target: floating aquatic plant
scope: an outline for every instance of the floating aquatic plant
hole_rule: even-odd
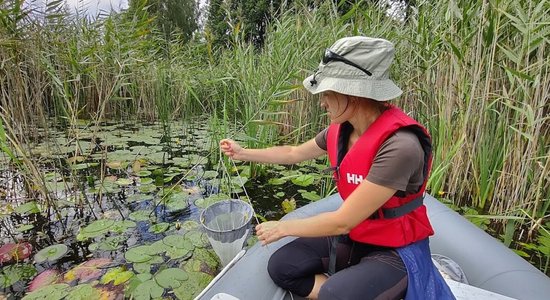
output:
[[[184,270],[178,268],[170,268],[159,271],[154,277],[156,281],[161,287],[166,288],[176,288],[182,285],[182,281],[188,280],[189,276]]]
[[[182,192],[176,192],[164,197],[162,197],[162,202],[169,210],[173,211],[182,210],[188,207],[189,205],[188,198],[189,200],[189,194]]]
[[[227,200],[231,198],[227,195],[222,193],[218,194],[214,194],[206,198],[197,199],[194,203],[197,207],[201,208],[205,208],[212,204],[218,202],[218,201]]]
[[[153,211],[149,210],[139,210],[131,213],[128,216],[131,220],[136,221],[146,221],[150,220],[151,212]]]
[[[97,243],[93,243],[89,245],[88,249],[93,252],[98,250],[105,251],[114,251],[120,248],[121,244],[127,240],[127,237],[126,237],[122,235],[118,235],[114,236],[106,237],[105,240]]]
[[[45,248],[36,253],[34,257],[35,262],[40,263],[47,261],[52,262],[53,262],[59,259],[65,255],[68,251],[68,247],[66,245],[62,244],[55,244],[57,245],[52,245]]]
[[[153,183],[153,179],[149,177],[140,177],[139,182],[141,185],[145,185]]]
[[[115,221],[110,219],[100,219],[91,223],[87,226],[81,229],[78,235],[77,236],[77,240],[82,241],[91,238],[99,236],[109,231],[109,230],[115,223]]]
[[[153,259],[154,254],[148,251],[150,250],[150,249],[148,245],[142,245],[140,246],[135,247],[128,249],[128,250],[124,255],[126,261],[134,263],[142,263],[147,262]]]
[[[65,284],[54,284],[52,285],[48,285],[38,289],[24,296],[21,300],[41,300],[45,299],[52,300],[57,300],[64,299],[68,295],[69,285]]]
[[[127,201],[130,202],[137,202],[148,201],[153,199],[153,196],[148,194],[145,194],[137,193],[127,197]]]
[[[15,264],[4,267],[0,270],[0,288],[7,288],[19,281],[27,280],[31,278],[35,275],[37,271],[32,265],[28,264]]]
[[[3,245],[0,249],[0,264],[6,263],[14,261],[20,261],[24,260],[30,256],[32,252],[32,245],[26,242],[20,243],[10,243]]]
[[[91,300],[108,299],[112,299],[107,297],[103,297],[104,293],[99,289],[90,284],[80,284],[70,289],[65,299],[84,300]]]
[[[154,192],[157,188],[154,184],[145,184],[147,185],[143,185],[139,186],[139,191],[142,193],[150,193]]]
[[[204,248],[210,245],[209,242],[207,235],[203,232],[195,230],[194,231],[190,231],[186,232],[184,236],[188,240],[196,247]]]
[[[140,274],[136,276],[136,281],[132,284],[137,285],[133,289],[131,295],[133,299],[138,300],[148,300],[157,298],[161,297],[164,292],[164,288],[157,284],[157,282],[153,279],[152,279],[150,274]],[[148,277],[150,279],[144,279]]]
[[[30,201],[18,206],[15,208],[15,212],[21,215],[26,215],[36,213],[40,213],[40,210],[36,202],[34,201]]]
[[[314,183],[315,178],[313,175],[309,174],[303,174],[301,175],[300,175],[291,179],[292,183],[299,186],[306,187]]]
[[[29,293],[37,290],[43,287],[56,283],[60,280],[60,272],[54,269],[50,269],[42,272],[35,277],[30,283],[28,289]]]
[[[22,233],[30,230],[34,228],[34,225],[30,224],[21,224],[14,229],[17,231]]]
[[[108,161],[106,164],[110,169],[119,170],[127,168],[128,164],[128,162],[124,161]]]
[[[295,210],[296,208],[296,202],[294,198],[290,198],[292,199],[286,199],[283,201],[282,201],[281,205],[285,213],[289,213]]]
[[[115,285],[119,285],[126,282],[136,275],[132,272],[123,267],[118,267],[108,270],[101,278],[100,283],[105,284],[112,283]]]
[[[160,223],[152,225],[151,225],[148,230],[149,232],[156,233],[161,233],[165,231],[169,228],[170,224],[168,223]]]
[[[136,226],[135,222],[129,220],[125,220],[117,221],[110,219],[100,219],[91,223],[87,226],[81,229],[76,238],[79,241],[83,241],[92,238],[98,237],[104,235],[109,232],[112,232],[120,234],[126,232],[127,230]]]
[[[287,182],[288,180],[285,178],[272,178],[268,180],[268,184],[271,185],[281,185]]]
[[[152,173],[151,171],[147,170],[142,170],[138,172],[137,173],[136,175],[140,177],[147,177],[151,175]]]
[[[133,184],[133,180],[129,178],[119,178],[115,183],[120,186],[125,187],[123,186],[128,186],[132,184]]]
[[[307,191],[299,190],[300,193],[303,198],[311,201],[316,201],[321,199],[321,196],[315,191]]]
[[[112,262],[112,260],[107,258],[96,258],[98,259],[93,259],[80,264],[72,269],[65,273],[64,278],[65,282],[71,282],[76,281],[79,283],[85,283],[97,279],[102,275],[104,267],[110,265]]]

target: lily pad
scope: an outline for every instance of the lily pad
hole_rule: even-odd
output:
[[[52,284],[58,282],[60,278],[60,274],[59,271],[53,269],[49,269],[49,270],[44,271],[34,278],[30,283],[28,289],[29,292],[32,292],[41,288]]]
[[[220,263],[218,256],[215,254],[214,250],[205,248],[196,248],[193,252],[193,259],[187,262],[183,265],[185,270],[189,272],[193,271],[198,272],[204,272],[214,276],[216,272]]]
[[[210,246],[209,241],[205,233],[198,231],[194,230],[196,231],[190,231],[185,234],[185,238],[191,241],[194,246],[204,248]]]
[[[153,179],[149,177],[141,177],[139,181],[139,182],[141,185],[145,185],[153,183]]]
[[[65,298],[68,294],[69,285],[65,284],[52,284],[54,285],[49,285],[32,292],[24,296],[21,300],[41,300],[45,299],[52,300],[59,300]]]
[[[144,246],[139,246],[131,248],[124,254],[125,259],[129,262],[136,263],[141,263],[149,261],[153,258],[149,253],[149,246],[143,245]]]
[[[178,193],[173,193],[169,196],[162,200],[167,208],[172,211],[182,210],[188,207],[189,206],[189,202],[188,201],[189,195],[185,193],[181,192],[176,192]]]
[[[161,287],[166,288],[176,288],[181,286],[181,282],[186,280],[189,278],[188,274],[184,270],[177,268],[169,268],[161,271],[154,277],[156,281]]]
[[[217,171],[209,170],[210,171],[205,171],[202,177],[205,179],[212,179],[217,177],[218,176],[218,172]]]
[[[94,287],[90,284],[82,284],[76,286],[68,293],[67,298],[67,299],[76,300],[97,300],[102,299],[102,295],[101,291]]]
[[[38,207],[36,202],[35,201],[31,201],[21,205],[15,208],[15,212],[22,215],[26,215],[40,212],[40,210]]]
[[[115,221],[111,219],[99,219],[89,224],[89,225],[82,229],[83,232],[88,233],[102,232],[107,230],[114,225]]]
[[[110,161],[106,163],[107,167],[108,167],[111,169],[120,170],[126,168],[128,165],[129,164],[125,161]]]
[[[200,227],[200,224],[198,222],[191,220],[187,220],[181,224],[181,228],[187,231],[192,231],[190,230],[196,229]]]
[[[163,243],[169,246],[182,249],[190,249],[190,250],[194,249],[194,247],[191,241],[183,236],[179,235],[169,235],[171,236],[167,236],[163,239]]]
[[[189,273],[189,280],[183,281],[181,285],[173,290],[177,298],[181,300],[191,300],[195,298],[208,284],[214,277],[206,273],[198,272]]]
[[[154,299],[160,297],[161,297],[164,292],[163,288],[157,284],[155,280],[148,280],[144,282],[143,282],[137,286],[132,295],[134,300],[147,300]]]
[[[166,250],[166,255],[171,259],[175,260],[176,259],[185,259],[191,257],[193,254],[193,249],[186,248],[182,248],[170,247]]]
[[[153,184],[146,184],[148,185],[143,185],[139,186],[139,191],[142,193],[149,193],[153,192],[158,188]]]
[[[127,216],[132,220],[137,221],[147,221],[150,219],[151,211],[149,210],[139,210],[131,213]]]
[[[243,176],[233,176],[235,177],[231,177],[230,180],[232,184],[232,186],[241,188],[245,185],[248,180],[248,178]]]
[[[13,261],[21,261],[29,257],[32,252],[32,245],[26,242],[20,243],[10,243],[3,245],[0,249],[0,264]]]
[[[128,229],[136,227],[138,225],[133,221],[128,220],[124,220],[122,221],[116,221],[113,226],[109,229],[109,231],[121,234],[122,233],[126,232]]]
[[[115,183],[119,185],[120,186],[127,186],[133,184],[133,180],[132,180],[128,178],[119,178]]]
[[[28,231],[34,228],[34,225],[30,224],[23,224],[19,226],[15,229],[17,230],[15,231],[22,232],[20,233]]]
[[[306,192],[302,192],[301,195],[303,198],[312,201],[316,201],[321,199],[321,196],[319,195],[314,191],[304,191]]]
[[[268,180],[268,184],[271,185],[281,185],[287,182],[287,179],[283,178],[272,178]]]
[[[77,240],[81,241],[96,237],[105,233],[108,232],[111,227],[115,224],[115,220],[109,219],[100,219],[91,223],[87,226],[81,229],[78,235],[77,236]]]
[[[136,175],[140,177],[147,177],[151,175],[153,173],[150,171],[146,170],[142,170],[138,172],[137,173]]]
[[[25,281],[33,277],[37,273],[36,268],[29,264],[15,264],[4,267],[0,270],[0,288],[4,289],[9,287],[21,280]]]
[[[313,175],[309,174],[303,174],[301,175],[300,175],[291,179],[292,183],[304,187],[306,187],[314,183],[315,178]]]
[[[101,284],[107,284],[111,282],[115,285],[119,285],[126,282],[131,279],[134,275],[134,273],[130,271],[126,270],[126,268],[122,267],[117,267],[119,268],[114,268],[109,270],[105,275],[103,275],[100,281]]]
[[[143,263],[133,263],[133,270],[139,274],[147,274],[151,273],[151,266],[152,266],[149,262],[145,262]]]
[[[62,244],[55,244],[57,245],[52,245],[41,250],[34,256],[34,260],[38,263],[41,263],[47,261],[52,262],[57,260],[62,257],[68,252],[68,248],[66,245]]]
[[[219,201],[231,199],[228,195],[221,193],[219,194],[215,194],[210,196],[206,198],[197,199],[194,204],[198,207],[202,208],[206,208],[210,205]]]
[[[154,233],[161,233],[165,231],[169,228],[170,224],[168,223],[157,223],[159,224],[155,224],[149,227],[148,231]]]
[[[104,267],[112,263],[112,260],[107,258],[97,258],[85,262],[75,267],[67,272],[64,277],[65,281],[69,282],[77,280],[81,283],[89,282],[98,278],[102,275],[103,271],[102,267]]]
[[[283,210],[285,213],[289,213],[295,210],[297,205],[295,199],[293,198],[289,199],[286,199],[281,203]]]
[[[141,202],[151,200],[153,199],[153,196],[148,194],[144,194],[138,193],[139,194],[134,194],[127,197],[127,201],[130,202]]]

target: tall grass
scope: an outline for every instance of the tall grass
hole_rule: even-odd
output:
[[[231,24],[231,48],[215,50],[208,35],[200,36],[184,46],[175,34],[168,40],[153,30],[144,2],[137,4],[138,9],[92,21],[67,16],[54,1],[40,18],[30,17],[31,13],[22,8],[20,0],[2,1],[0,36],[0,103],[3,109],[0,114],[8,136],[19,138],[16,143],[4,143],[12,149],[28,142],[35,126],[45,127],[47,118],[54,117],[75,133],[78,118],[89,118],[98,123],[106,119],[125,119],[132,118],[165,121],[201,114],[212,115],[218,136],[237,137],[249,147],[262,147],[283,143],[297,143],[312,137],[328,123],[318,104],[318,97],[310,95],[301,87],[301,81],[315,69],[325,48],[342,36],[363,35],[387,38],[396,44],[397,54],[392,76],[405,93],[396,103],[427,126],[434,139],[434,165],[429,187],[432,194],[442,194],[458,205],[474,206],[488,214],[524,218],[516,226],[534,232],[548,220],[550,201],[550,129],[548,96],[550,92],[549,52],[550,8],[547,1],[482,0],[419,1],[406,21],[390,17],[380,6],[358,4],[342,17],[337,14],[337,8],[329,1],[314,9],[296,4],[269,26],[264,48],[259,49],[245,42],[239,23]],[[254,166],[252,174],[262,172],[261,166]]]

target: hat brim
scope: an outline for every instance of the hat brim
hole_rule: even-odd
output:
[[[332,91],[347,95],[367,98],[379,101],[387,101],[398,97],[402,94],[402,90],[390,79],[375,80],[327,77],[322,74],[317,74],[315,77],[316,84],[311,83],[314,75],[307,77],[303,82],[304,87],[313,94],[316,94],[327,91]]]

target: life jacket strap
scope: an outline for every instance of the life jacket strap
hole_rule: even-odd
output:
[[[423,205],[424,195],[422,195],[398,207],[390,208],[383,208],[378,210],[369,217],[369,219],[380,219],[380,211],[381,211],[384,219],[390,219],[400,217],[405,215],[413,211]]]

